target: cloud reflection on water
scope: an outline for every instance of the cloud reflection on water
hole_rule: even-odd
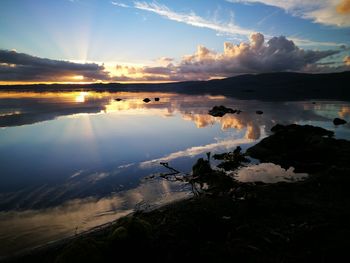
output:
[[[334,117],[349,117],[350,108],[348,104],[341,102],[263,102],[251,100],[242,100],[221,96],[199,95],[186,95],[173,93],[145,92],[121,92],[115,93],[99,92],[68,92],[50,93],[16,92],[6,93],[0,92],[0,131],[3,139],[0,149],[9,162],[0,163],[3,172],[6,167],[8,174],[4,173],[0,195],[0,240],[1,254],[15,249],[16,245],[24,247],[41,243],[74,233],[76,225],[79,231],[107,222],[122,214],[130,211],[138,203],[142,201],[149,203],[165,202],[186,196],[186,191],[178,191],[174,185],[164,181],[142,183],[142,178],[152,173],[162,172],[159,161],[169,161],[181,170],[190,171],[194,158],[209,152],[221,152],[234,149],[237,145],[250,145],[269,134],[271,127],[278,123],[317,123],[333,125],[331,121]],[[10,152],[17,146],[20,154],[28,150],[28,155],[24,154],[21,164],[40,166],[42,160],[49,167],[40,174],[19,170],[19,186],[14,190],[6,186],[7,180],[13,180],[18,161],[10,163],[15,152]],[[260,180],[276,180],[275,174],[282,175],[282,178],[288,178],[292,172],[266,166],[252,167],[240,171],[241,180],[255,180],[258,174]],[[221,118],[209,116],[207,111],[216,105],[221,105],[242,110],[241,114],[228,114]],[[27,183],[32,176],[39,181],[32,184]],[[345,126],[336,129],[342,132],[347,131],[349,127]],[[148,96],[152,101],[145,104],[142,100]],[[265,114],[257,115],[255,110],[262,110]],[[155,102],[154,97],[159,97],[161,101]],[[47,156],[55,160],[41,159]]]
[[[142,203],[144,207],[149,204],[154,206],[164,204],[174,200],[184,198],[188,195],[187,191],[182,191],[181,185],[162,180],[144,182],[136,188],[111,195],[100,199],[93,197],[70,200],[58,206],[44,209],[17,211],[0,212],[0,257],[12,253],[19,252],[19,250],[36,246],[44,243],[87,230],[95,226],[101,225],[116,219],[133,211],[134,207],[138,204]]]
[[[280,166],[272,163],[260,163],[262,164],[252,165],[240,169],[235,176],[238,181],[245,182],[261,182],[266,183],[289,182],[298,181],[307,177],[307,173],[294,173],[294,168],[290,167],[289,169],[284,169]]]

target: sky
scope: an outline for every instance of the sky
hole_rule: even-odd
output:
[[[70,82],[84,83],[95,82],[161,82],[195,80],[204,80],[229,77],[241,74],[290,71],[296,72],[319,73],[339,72],[350,70],[350,0],[175,0],[141,1],[121,0],[3,0],[0,3],[0,84]]]

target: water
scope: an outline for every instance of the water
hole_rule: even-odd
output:
[[[41,92],[0,92],[0,257],[78,233],[113,220],[137,209],[145,209],[190,196],[188,186],[159,179],[145,180],[146,176],[167,171],[158,162],[166,161],[178,170],[189,173],[197,158],[204,157],[206,152],[219,153],[231,150],[240,145],[244,150],[269,134],[270,130],[276,123],[287,124],[293,123],[317,125],[335,131],[337,138],[350,139],[350,125],[335,127],[332,122],[333,117],[350,118],[350,103],[338,101],[316,101],[316,105],[309,101],[283,102],[267,102],[251,100],[239,100],[223,96],[187,95],[172,93],[133,93],[129,92],[107,93],[85,92]],[[236,177],[240,180],[273,182],[301,178],[305,175],[294,176],[292,169],[286,170],[271,164],[260,166],[255,164],[241,170]],[[222,105],[243,111],[242,113],[216,118],[206,114],[214,105]],[[257,115],[255,110],[262,110],[265,114]],[[148,103],[141,101],[147,97],[152,100]],[[158,96],[160,101],[153,101]]]

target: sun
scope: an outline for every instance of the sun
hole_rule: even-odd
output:
[[[86,92],[81,92],[75,97],[75,101],[81,103],[85,102],[85,97],[90,93]]]

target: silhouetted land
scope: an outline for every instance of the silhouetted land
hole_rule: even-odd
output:
[[[265,162],[273,162],[287,168],[292,164],[300,171],[309,173],[307,180],[290,183],[283,182],[272,184],[239,182],[228,176],[221,170],[210,169],[210,154],[207,160],[199,159],[193,168],[193,180],[213,186],[201,192],[199,196],[163,207],[150,212],[138,212],[133,215],[121,219],[106,228],[43,248],[12,260],[16,262],[107,262],[129,260],[138,260],[156,262],[179,262],[184,260],[198,262],[310,262],[347,262],[350,258],[348,250],[350,231],[350,193],[348,189],[350,181],[350,141],[333,139],[333,132],[313,126],[301,126],[292,124],[287,126],[277,125],[272,129],[273,134],[247,150],[246,155],[238,148],[232,152],[217,155],[213,157],[222,160],[221,166],[226,170],[234,170],[244,161],[247,154]]]
[[[350,72],[345,72],[341,73],[321,74],[285,73],[269,73],[253,75],[243,75],[219,80],[183,82],[160,84],[120,84],[116,83],[104,84],[90,84],[86,85],[72,84],[56,84],[46,85],[42,84],[34,85],[6,85],[0,86],[0,90],[35,91],[68,91],[72,90],[97,91],[150,91],[173,92],[188,94],[218,94],[235,97],[241,99],[278,100],[296,100],[319,99],[350,100],[350,89],[347,87],[350,82]]]

